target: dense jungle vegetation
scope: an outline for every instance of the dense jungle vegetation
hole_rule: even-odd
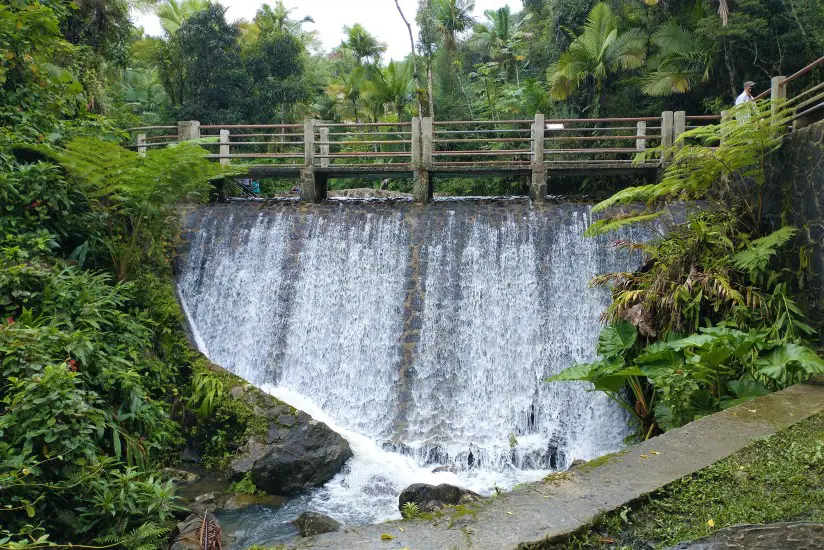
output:
[[[204,149],[192,144],[152,150],[144,158],[120,146],[129,140],[122,127],[190,120],[227,123],[297,122],[308,116],[341,121],[406,119],[431,113],[442,119],[532,117],[537,110],[551,116],[606,116],[655,114],[668,107],[715,113],[731,102],[745,78],[767,86],[770,75],[790,74],[824,51],[824,4],[817,0],[658,1],[524,0],[522,9],[475,13],[471,1],[422,0],[414,17],[421,27],[407,60],[384,60],[384,46],[360,24],[347,28],[345,42],[325,53],[303,19],[276,2],[262,7],[253,21],[228,22],[221,5],[201,0],[7,0],[0,5],[0,401],[0,549],[79,545],[88,548],[152,548],[161,546],[176,507],[173,487],[158,472],[175,461],[185,441],[201,436],[181,420],[199,412],[207,416],[223,396],[180,331],[182,317],[171,286],[173,250],[179,239],[175,206],[204,199],[221,167],[203,160]],[[650,260],[650,270],[610,277],[615,299],[600,348],[604,360],[583,374],[626,404],[639,418],[642,434],[675,426],[749,396],[777,389],[820,369],[821,361],[808,347],[811,332],[792,296],[795,273],[780,269],[775,252],[793,236],[791,227],[773,231],[751,214],[745,193],[728,201],[736,172],[708,169],[698,146],[680,149],[675,167],[658,186],[621,194],[612,202],[643,201],[654,205],[686,198],[707,198],[723,205],[650,244],[635,244]],[[726,155],[762,166],[764,155],[778,144],[768,123],[729,126]],[[148,37],[129,21],[132,11],[156,9],[165,30],[164,37]],[[764,172],[749,174],[761,186]],[[486,190],[501,193],[501,182]]]

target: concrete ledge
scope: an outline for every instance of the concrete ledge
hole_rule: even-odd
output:
[[[546,481],[527,485],[488,501],[474,515],[464,516],[459,521],[436,524],[422,520],[353,527],[345,531],[292,542],[292,548],[357,549],[398,549],[406,547],[416,550],[481,549],[497,550],[510,549],[565,537],[594,522],[604,513],[609,512],[727,457],[759,438],[771,435],[824,410],[824,376],[709,416],[613,455],[595,460],[577,469],[552,476]],[[380,540],[383,533],[395,536],[392,540]]]

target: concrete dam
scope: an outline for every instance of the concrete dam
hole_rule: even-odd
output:
[[[237,201],[205,207],[189,215],[190,238],[178,285],[201,349],[213,361],[332,426],[352,443],[355,456],[338,476],[299,504],[356,524],[399,517],[396,497],[406,485],[417,482],[457,484],[486,494],[566,468],[575,459],[589,459],[620,449],[629,430],[626,414],[603,394],[587,391],[583,384],[547,384],[544,378],[575,363],[593,359],[601,313],[609,300],[608,290],[587,287],[593,274],[636,268],[639,260],[609,246],[608,239],[582,237],[591,220],[590,207],[582,203],[535,205],[524,199],[439,200],[422,206],[401,200],[363,201],[342,200],[313,204],[285,201]]]

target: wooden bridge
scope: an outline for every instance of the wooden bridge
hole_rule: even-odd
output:
[[[302,124],[265,124],[249,125],[201,124],[197,121],[183,121],[174,126],[155,126],[129,129],[136,134],[135,146],[141,155],[149,149],[180,141],[194,140],[212,152],[207,156],[225,165],[244,168],[249,176],[256,178],[282,177],[299,178],[301,200],[316,202],[326,199],[329,178],[356,177],[406,177],[412,179],[415,202],[428,202],[433,196],[433,178],[440,176],[520,175],[529,177],[529,195],[535,201],[546,199],[548,179],[559,176],[596,175],[640,175],[654,182],[666,160],[659,155],[639,155],[651,147],[673,145],[686,130],[720,121],[724,115],[690,115],[683,111],[666,111],[657,116],[645,117],[573,119],[546,119],[541,113],[528,120],[463,121],[441,121],[424,117],[405,122],[339,123],[308,119]],[[774,76],[770,88],[755,98],[771,97],[774,101],[796,102],[796,124],[823,113],[824,83],[820,83],[788,99],[787,90],[790,83],[824,63],[823,57],[790,77]]]

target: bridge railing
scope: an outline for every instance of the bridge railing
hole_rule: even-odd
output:
[[[199,125],[199,134],[200,144],[210,152],[207,158],[219,160],[221,164],[230,165],[234,159],[241,160],[254,159],[256,163],[286,166],[301,166],[304,162],[304,144],[303,127],[299,124],[259,124],[257,125]]]
[[[306,163],[321,168],[330,168],[340,166],[356,167],[369,166],[408,166],[412,164],[413,148],[416,127],[413,122],[343,123],[336,123],[310,120],[305,122],[303,131],[307,145],[305,152]]]
[[[181,121],[175,126],[150,126],[128,129],[136,138],[133,145],[139,153],[180,141],[195,140],[210,152],[208,157],[224,164],[251,164],[277,167],[296,172],[308,168],[331,174],[376,170],[411,172],[452,172],[509,170],[533,172],[567,166],[613,166],[630,165],[649,148],[676,143],[684,132],[704,125],[717,123],[725,115],[689,115],[682,111],[664,111],[660,116],[644,117],[571,119],[547,119],[541,114],[527,120],[467,121],[443,121],[417,117],[407,122],[339,123],[307,119],[303,124],[202,125],[197,121]],[[758,95],[756,99],[770,97],[775,108],[787,113],[788,126],[796,129],[824,117],[824,79],[813,71],[824,69],[824,56],[792,75],[772,77],[771,88]],[[660,165],[665,159],[646,154],[644,167]]]

